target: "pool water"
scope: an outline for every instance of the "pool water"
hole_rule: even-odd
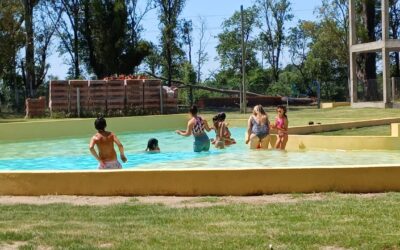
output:
[[[193,153],[193,138],[180,136],[171,131],[162,131],[142,133],[127,133],[117,134],[124,146],[128,162],[122,164],[124,169],[179,169],[188,168],[192,169],[201,168],[259,168],[282,167],[318,166],[381,164],[396,164],[400,162],[400,154],[396,151],[295,151],[284,152],[273,150],[249,150],[244,141],[245,128],[231,128],[232,136],[238,143],[222,150],[218,150],[211,146],[210,152]],[[97,162],[90,153],[88,147],[90,137],[81,138],[68,138],[38,141],[32,141],[0,144],[0,171],[18,170],[97,170]],[[143,152],[150,137],[158,138],[161,153],[151,154]],[[210,138],[214,137],[215,133],[209,132]]]

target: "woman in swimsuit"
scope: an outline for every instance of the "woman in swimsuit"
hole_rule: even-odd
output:
[[[194,152],[208,151],[210,147],[210,140],[205,131],[209,132],[211,130],[206,120],[204,120],[199,116],[197,115],[198,111],[197,107],[196,106],[192,106],[189,111],[190,116],[190,120],[188,122],[186,131],[182,130],[176,130],[176,133],[183,136],[189,136],[193,134],[194,138],[194,142],[193,147]]]
[[[246,144],[250,144],[250,149],[256,149],[260,148],[264,149],[268,149],[268,145],[270,140],[269,129],[269,122],[268,117],[262,106],[263,105],[256,105],[253,110],[253,113],[248,120],[247,132],[246,139]]]
[[[281,105],[277,107],[277,115],[275,119],[275,123],[273,124],[272,128],[275,128],[277,131],[277,140],[275,146],[276,149],[279,149],[284,150],[286,146],[288,139],[288,119],[286,113],[286,107]]]

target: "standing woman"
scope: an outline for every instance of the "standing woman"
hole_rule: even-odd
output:
[[[206,130],[207,132],[211,130],[206,120],[204,120],[199,116],[197,115],[198,111],[197,106],[192,106],[189,111],[190,119],[188,122],[186,131],[182,130],[176,130],[176,133],[183,136],[190,136],[192,133],[194,137],[193,151],[196,152],[209,151],[210,145],[210,140],[205,131]]]
[[[268,145],[270,141],[269,128],[269,122],[268,117],[262,106],[263,105],[256,105],[253,110],[253,113],[248,120],[247,132],[246,139],[246,144],[250,144],[250,149],[256,149],[260,148],[264,149],[268,149]]]

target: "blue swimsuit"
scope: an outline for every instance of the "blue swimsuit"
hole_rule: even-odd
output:
[[[269,124],[260,124],[255,120],[253,116],[251,117],[252,133],[253,134],[255,134],[260,140],[266,137],[269,133]]]

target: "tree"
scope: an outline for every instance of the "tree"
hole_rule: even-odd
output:
[[[208,54],[205,50],[207,45],[207,41],[205,41],[205,37],[206,25],[205,20],[201,18],[199,18],[200,25],[199,30],[199,46],[197,52],[196,51],[197,57],[197,62],[196,60],[197,68],[197,83],[200,83],[201,81],[201,77],[202,73],[201,73],[203,65],[204,65],[207,60]]]
[[[156,45],[151,42],[150,43],[150,53],[145,59],[145,64],[146,64],[148,69],[152,75],[159,75],[159,73],[161,65],[162,58],[160,49]]]
[[[50,54],[50,50],[52,39],[58,27],[62,14],[61,8],[53,12],[47,12],[48,8],[48,2],[43,1],[38,4],[36,8],[34,20],[35,26],[35,36],[34,34],[35,42],[35,68],[36,82],[34,86],[34,93],[36,93],[36,90],[45,82],[45,78],[47,74],[48,68],[50,67],[47,63],[47,59]]]
[[[310,47],[313,41],[314,35],[316,32],[316,26],[314,22],[306,21],[302,21],[300,20],[296,26],[290,29],[290,32],[287,39],[287,44],[289,51],[289,55],[291,59],[292,65],[297,69],[300,74],[302,79],[301,84],[303,85],[301,89],[304,90],[304,86],[311,82],[310,75],[308,71],[306,70],[305,66]]]
[[[397,39],[399,38],[400,20],[400,8],[399,4],[400,4],[398,0],[390,0],[389,3],[390,8],[389,11],[389,30],[392,39]],[[400,77],[400,65],[399,52],[397,51],[395,52],[394,53],[394,57],[395,65],[393,77]]]
[[[140,42],[141,38],[140,34],[143,30],[143,28],[141,24],[141,22],[145,16],[148,12],[156,7],[153,0],[145,0],[144,8],[140,9],[138,6],[139,0],[126,0],[127,9],[128,13],[128,32],[130,37],[130,41],[133,46],[135,46]]]
[[[183,19],[182,22],[181,28],[181,32],[182,40],[183,44],[187,46],[187,58],[189,63],[192,64],[192,53],[193,39],[192,35],[193,29],[193,24],[191,20],[189,20]]]
[[[236,74],[240,74],[242,70],[242,61],[241,38],[241,19],[240,12],[236,11],[233,16],[223,22],[223,31],[217,36],[219,41],[216,48],[220,61],[221,69],[231,71]],[[256,28],[257,20],[257,10],[255,6],[243,10],[244,16],[244,38],[246,46],[246,69],[250,69],[259,64],[258,63],[256,57],[256,40],[252,39],[252,31]]]
[[[23,11],[23,7],[19,1],[5,0],[0,2],[0,78],[0,82],[2,82],[0,92],[0,98],[6,102],[13,102],[14,106],[19,107],[19,90],[22,89],[20,78],[17,72],[18,51],[19,51],[24,47],[25,37],[22,28],[22,24],[24,20]]]
[[[366,97],[365,95],[367,101],[376,101],[379,99],[378,94],[377,84],[376,63],[376,53],[366,53],[362,55],[362,62],[365,67],[361,67],[361,72],[360,72],[364,79],[366,86]],[[372,42],[376,40],[376,7],[376,0],[362,0],[362,16],[363,26],[366,36],[362,36],[362,42]]]
[[[128,27],[127,24],[128,14],[126,4],[124,0],[117,0],[113,1],[109,0],[104,1],[100,0],[92,0],[94,1],[84,0],[83,7],[84,19],[82,25],[82,31],[84,39],[84,44],[86,53],[83,55],[85,63],[90,72],[93,72],[100,78],[115,74],[129,74],[134,73],[136,68],[150,52],[150,46],[148,42],[143,41],[133,44],[131,36],[127,31]]]
[[[165,59],[163,62],[163,70],[168,80],[168,85],[171,86],[171,83],[174,76],[177,75],[177,71],[178,59],[182,55],[182,51],[178,43],[177,38],[178,18],[182,11],[185,4],[185,0],[155,0],[159,9],[159,15],[161,32],[161,36],[162,54]]]
[[[24,22],[26,38],[25,43],[25,66],[22,67],[24,72],[25,78],[24,76],[26,89],[29,89],[28,96],[34,96],[34,87],[36,83],[35,67],[34,34],[33,12],[35,5],[38,5],[39,0],[20,0],[23,6],[24,16]]]
[[[291,5],[289,0],[258,0],[257,2],[259,7],[261,10],[261,16],[264,21],[261,26],[262,31],[260,34],[260,39],[261,47],[264,53],[265,58],[271,66],[273,71],[273,75],[274,81],[279,81],[279,74],[280,66],[279,64],[282,51],[285,41],[285,23],[292,20],[293,16],[291,12]]]
[[[78,79],[81,75],[81,65],[80,60],[82,57],[82,47],[81,42],[82,36],[80,27],[82,22],[83,4],[83,0],[51,0],[51,6],[46,10],[50,18],[52,17],[51,13],[55,11],[56,12],[62,12],[62,17],[59,21],[57,27],[57,34],[60,40],[59,48],[60,54],[67,54],[70,59],[69,63],[71,67],[69,70],[71,77]],[[53,23],[57,21],[57,20],[52,19]]]

